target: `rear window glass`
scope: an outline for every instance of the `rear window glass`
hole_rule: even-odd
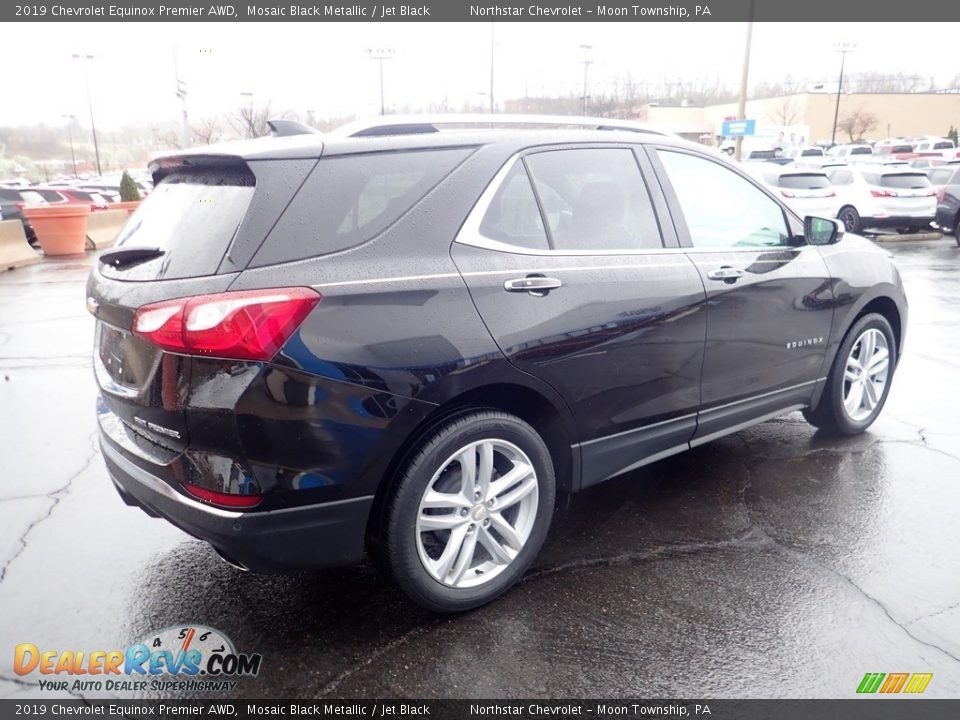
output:
[[[215,273],[236,232],[254,193],[254,180],[251,174],[237,170],[179,172],[166,177],[132,215],[117,241],[117,246],[160,248],[165,254],[155,261],[162,265],[163,279],[172,279],[210,275]]]
[[[815,149],[807,149],[802,151],[802,156],[805,157],[814,157],[812,156],[822,157],[824,153],[822,149],[817,148]]]
[[[35,192],[47,201],[50,202],[62,202],[63,200],[62,196],[58,192],[51,190],[36,190]]]
[[[324,255],[356,246],[379,235],[417,203],[472,152],[469,148],[357,154],[322,158],[279,221],[251,264],[260,266]]]
[[[865,155],[872,154],[872,149],[868,147],[855,147],[850,150],[850,155]]]
[[[912,174],[907,174],[885,175],[881,177],[879,185],[883,187],[901,189],[916,189],[930,187],[930,183],[929,178],[924,174],[920,173]]]
[[[942,141],[934,143],[933,148],[935,150],[951,149],[954,147],[952,142],[946,141]]]
[[[779,179],[779,187],[789,189],[821,189],[830,187],[830,183],[827,177],[821,174],[795,174],[791,175],[782,175]]]
[[[633,250],[662,247],[659,227],[648,192],[632,150],[619,149],[572,149],[537,153],[527,156],[526,161],[541,203],[554,249],[585,251],[608,250]]]

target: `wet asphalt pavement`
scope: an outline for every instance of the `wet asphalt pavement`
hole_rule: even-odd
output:
[[[241,681],[234,694],[240,697],[851,697],[865,672],[933,672],[926,697],[960,697],[960,249],[949,239],[891,243],[912,303],[907,347],[884,412],[867,435],[839,440],[819,435],[797,414],[763,424],[583,492],[556,518],[545,551],[522,583],[495,604],[459,617],[434,617],[406,601],[368,566],[280,577],[246,575],[227,566],[205,545],[121,502],[109,481],[95,442],[94,387],[90,357],[93,322],[84,309],[83,283],[94,258],[49,262],[0,276],[0,697],[37,697],[36,677],[15,678],[13,646],[29,641],[45,649],[114,649],[171,624],[199,623],[223,630],[242,652],[261,652],[265,661],[258,677]]]

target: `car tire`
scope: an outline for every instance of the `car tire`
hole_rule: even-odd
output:
[[[849,206],[844,206],[838,213],[837,218],[842,221],[846,232],[859,233],[862,228],[862,221],[856,208]]]
[[[819,429],[843,435],[855,435],[864,432],[876,419],[885,404],[896,366],[896,340],[889,322],[881,314],[871,313],[860,318],[847,333],[837,352],[818,405],[803,411],[805,419]]]
[[[491,602],[516,583],[533,562],[547,535],[552,518],[556,488],[554,465],[546,443],[532,427],[518,417],[496,410],[481,410],[452,419],[423,438],[401,470],[385,504],[379,548],[379,564],[407,595],[421,606],[439,613],[463,612]],[[476,493],[468,491],[471,483]]]

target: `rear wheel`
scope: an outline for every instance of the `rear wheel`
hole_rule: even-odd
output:
[[[816,427],[846,435],[855,435],[863,432],[875,421],[886,401],[895,367],[896,346],[892,328],[884,316],[874,313],[862,317],[847,334],[838,351],[818,406],[804,411],[805,418]]]
[[[837,217],[844,224],[845,232],[858,233],[861,228],[861,219],[857,210],[851,206],[845,206],[840,211]]]
[[[462,612],[490,602],[516,583],[536,557],[549,529],[555,497],[554,467],[546,444],[533,428],[515,416],[495,411],[475,412],[449,422],[425,438],[405,468],[386,505],[381,561],[403,591],[419,604],[437,612]]]

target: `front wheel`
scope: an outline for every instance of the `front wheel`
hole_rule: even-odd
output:
[[[846,435],[854,435],[864,432],[876,419],[886,401],[895,367],[896,345],[892,328],[884,316],[876,313],[865,315],[850,329],[839,348],[818,406],[804,411],[805,418],[816,427]]]
[[[462,612],[490,602],[511,587],[529,567],[542,546],[551,522],[555,495],[555,477],[552,459],[545,442],[533,428],[515,416],[495,411],[479,411],[451,421],[424,439],[403,471],[387,503],[383,533],[383,563],[403,591],[420,605],[438,612]]]

